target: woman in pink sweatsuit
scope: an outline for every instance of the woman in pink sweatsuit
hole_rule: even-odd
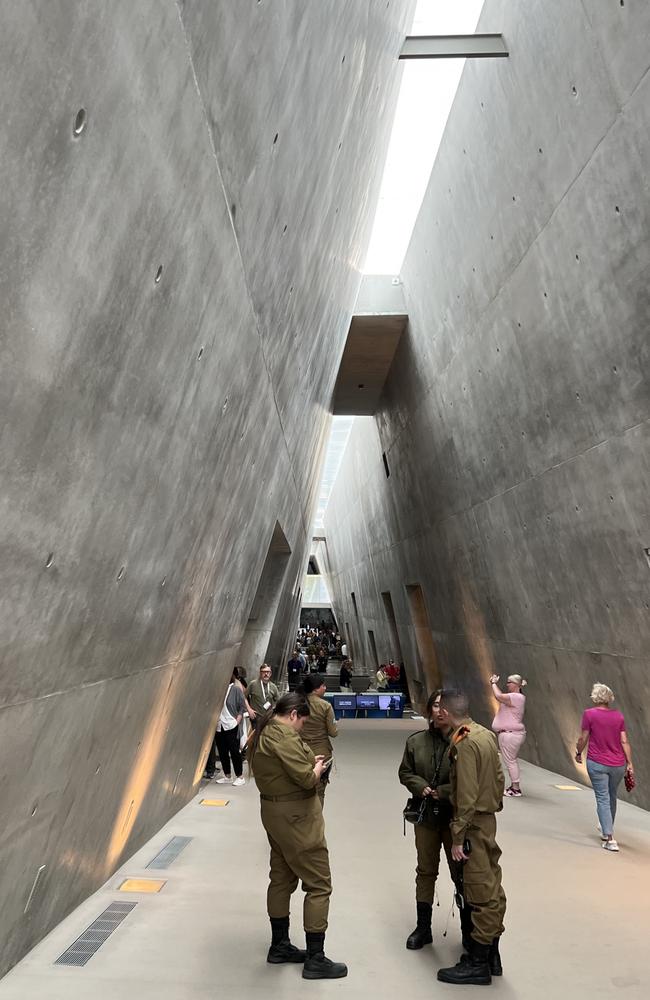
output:
[[[523,720],[524,716],[526,699],[521,690],[528,683],[518,674],[508,676],[506,687],[508,693],[502,693],[498,686],[499,676],[493,675],[490,680],[493,694],[500,704],[491,728],[497,735],[501,755],[510,776],[511,786],[505,791],[506,795],[520,797],[522,793],[520,787],[520,770],[517,758],[526,737],[526,732]]]

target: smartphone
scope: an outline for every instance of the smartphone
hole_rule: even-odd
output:
[[[329,781],[329,771],[333,762],[333,757],[328,760],[323,762],[323,769],[320,776],[320,781],[326,785]]]

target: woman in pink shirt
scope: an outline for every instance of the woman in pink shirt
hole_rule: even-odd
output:
[[[498,686],[499,676],[494,674],[490,679],[493,695],[500,704],[492,724],[492,729],[496,733],[501,754],[509,774],[511,783],[505,794],[510,796],[521,797],[519,764],[518,755],[526,737],[526,731],[523,721],[526,699],[521,690],[528,683],[518,674],[508,676],[506,687],[507,693],[503,693]]]
[[[590,695],[595,707],[586,710],[582,715],[581,735],[576,744],[576,761],[581,764],[584,747],[588,742],[588,749],[586,767],[595,793],[597,810],[601,830],[602,848],[616,852],[620,849],[612,834],[616,812],[618,787],[626,772],[634,774],[631,751],[625,728],[625,722],[623,714],[609,707],[615,696],[612,690],[604,684],[595,683]]]

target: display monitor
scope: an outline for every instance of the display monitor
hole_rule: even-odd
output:
[[[357,709],[364,710],[379,710],[379,696],[375,694],[359,694],[356,699],[357,703]]]
[[[351,695],[335,694],[333,697],[334,709],[337,711],[355,711],[357,707],[357,696]]]
[[[379,694],[379,710],[386,711],[393,709],[397,710],[400,706],[400,701],[399,696],[388,694]]]

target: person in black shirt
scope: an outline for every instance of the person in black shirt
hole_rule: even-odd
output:
[[[319,672],[325,673],[327,668],[329,656],[327,650],[325,647],[321,647],[318,656],[318,661]]]
[[[303,667],[301,659],[299,658],[297,649],[294,649],[292,655],[287,664],[288,682],[289,690],[291,691],[295,690],[299,683],[302,675]]]
[[[351,688],[352,670],[352,666],[351,661],[347,659],[343,661],[340,671],[340,688]]]

